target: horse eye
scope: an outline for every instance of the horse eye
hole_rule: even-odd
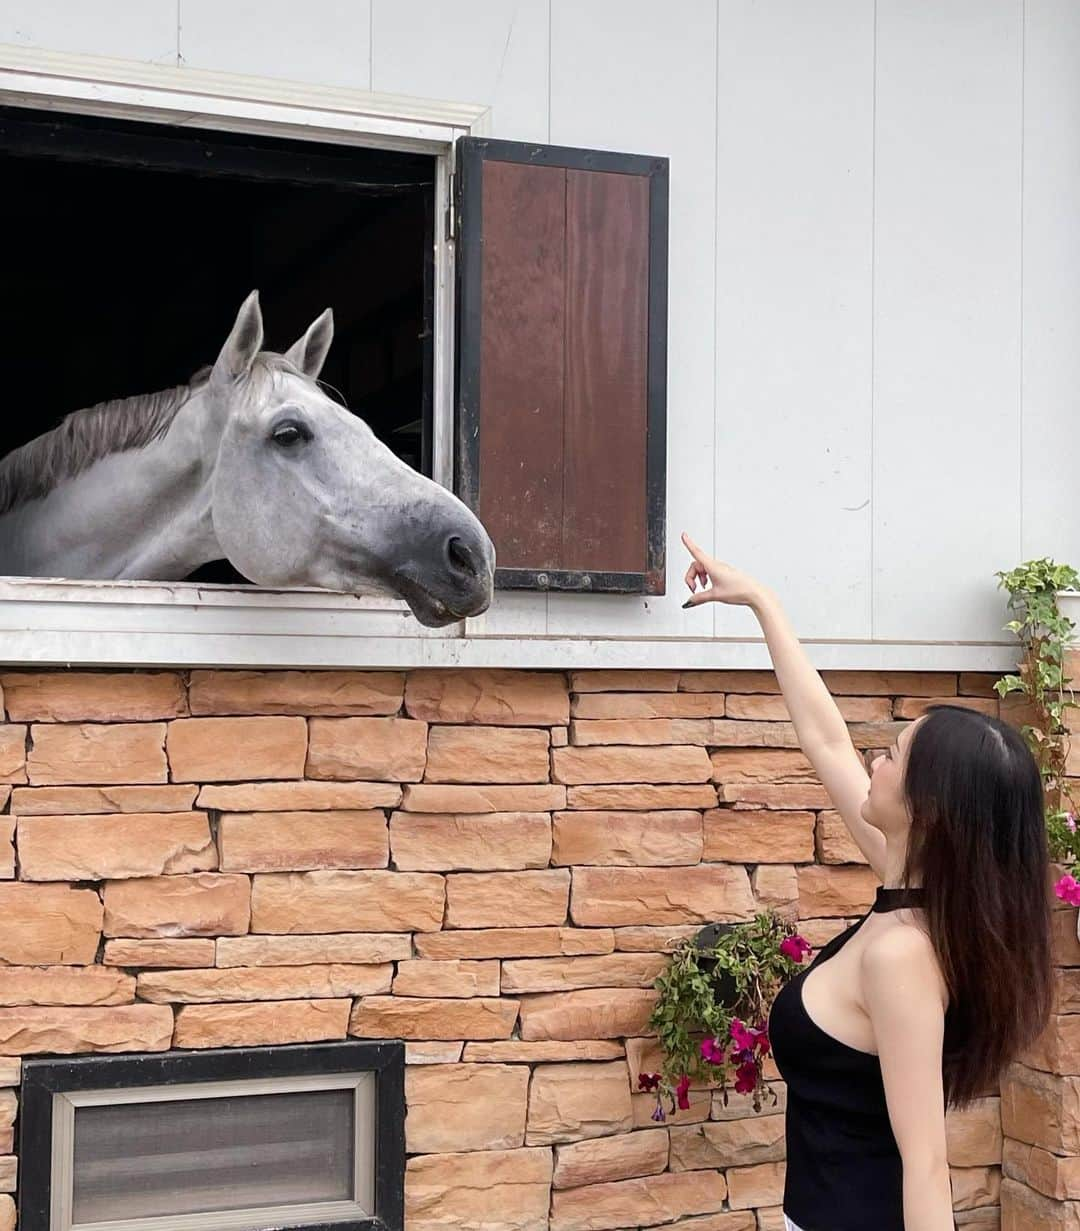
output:
[[[305,428],[294,422],[287,422],[280,425],[273,431],[272,438],[275,444],[284,448],[291,448],[311,438],[310,432]]]

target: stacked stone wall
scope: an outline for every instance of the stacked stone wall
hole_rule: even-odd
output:
[[[818,947],[869,906],[876,883],[799,750],[773,675],[759,671],[400,671],[7,672],[1,676],[0,805],[0,1231],[15,1225],[18,1058],[45,1053],[127,1052],[396,1036],[407,1040],[407,1202],[409,1231],[613,1231],[662,1226],[691,1231],[778,1231],[783,1179],[783,1083],[770,1071],[779,1103],[756,1116],[745,1100],[694,1089],[689,1111],[656,1125],[651,1096],[636,1092],[637,1073],[658,1063],[647,1025],[666,946],[707,922],[746,920],[764,906],[787,912]],[[1005,1171],[1032,1196],[1070,1212],[1075,1123],[1074,1034],[1075,1016],[1013,1077]],[[825,675],[860,750],[882,748],[936,697],[997,713],[990,675],[836,672]],[[991,1093],[949,1126],[958,1226],[999,1227],[1002,1145],[999,1099]],[[1064,1122],[1060,1140],[1029,1124],[1047,1106]],[[1070,969],[1062,970],[1063,1014],[1080,1000]]]

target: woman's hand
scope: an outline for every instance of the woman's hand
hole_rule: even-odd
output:
[[[706,554],[684,531],[681,537],[693,560],[685,575],[685,581],[691,592],[691,596],[683,606],[690,607],[713,601],[757,607],[767,592],[757,580],[733,567]],[[700,582],[701,590],[695,589]]]

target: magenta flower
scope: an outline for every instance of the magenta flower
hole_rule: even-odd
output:
[[[752,1032],[754,1036],[754,1047],[764,1056],[769,1054],[771,1045],[767,1027],[763,1024]]]
[[[752,1052],[754,1045],[754,1036],[739,1019],[734,1019],[730,1029],[731,1036],[736,1052]]]
[[[756,1087],[758,1078],[757,1066],[751,1059],[740,1065],[736,1073],[735,1089],[737,1093],[745,1094],[752,1093]]]
[[[1058,898],[1073,906],[1080,906],[1080,882],[1071,875],[1065,875],[1055,884],[1055,892]]]
[[[796,963],[802,963],[811,952],[812,948],[804,938],[798,935],[794,935],[785,939],[780,946],[781,953]]]
[[[1066,815],[1066,824],[1071,833],[1077,833],[1077,821],[1074,813],[1070,811]]]
[[[640,1073],[638,1079],[638,1089],[645,1092],[652,1092],[658,1089],[660,1081],[660,1073]]]
[[[690,1083],[690,1079],[688,1075],[684,1074],[680,1079],[675,1089],[677,1105],[680,1110],[688,1110],[690,1106],[688,1094]]]
[[[719,1065],[724,1063],[725,1055],[723,1048],[719,1047],[719,1041],[715,1038],[704,1038],[700,1046],[700,1052],[703,1060],[710,1064]]]

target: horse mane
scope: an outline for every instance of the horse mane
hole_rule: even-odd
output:
[[[191,382],[161,391],[108,400],[87,408],[69,413],[56,428],[15,449],[0,460],[0,516],[23,504],[46,496],[62,482],[78,476],[98,461],[113,454],[144,447],[165,435],[182,406],[205,384],[210,368],[198,372]]]

